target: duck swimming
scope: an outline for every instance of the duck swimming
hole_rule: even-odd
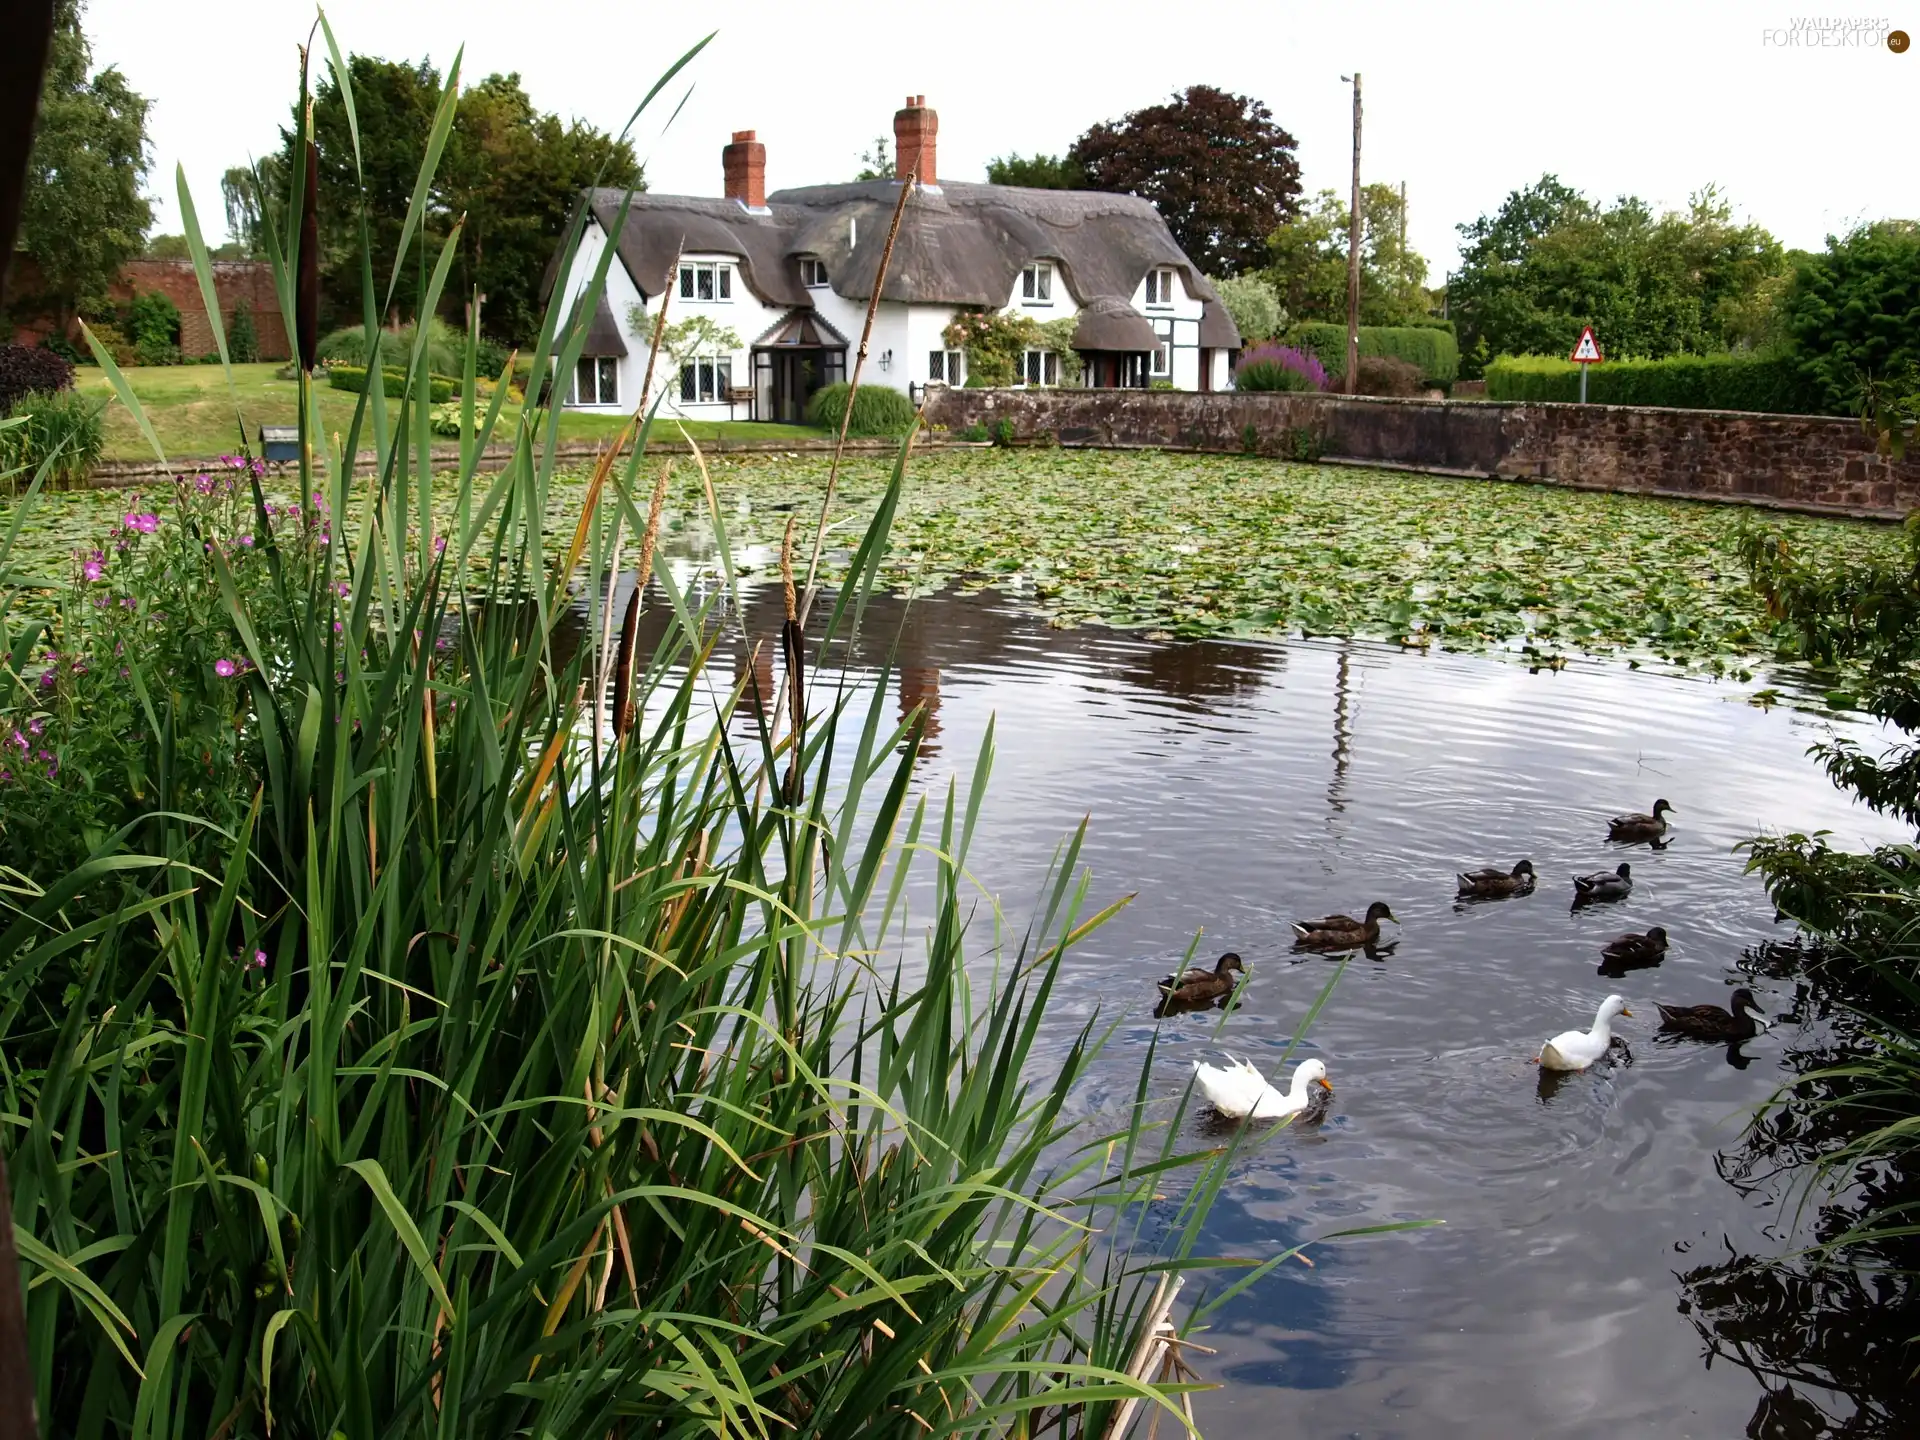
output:
[[[1656,800],[1650,813],[1629,813],[1613,817],[1609,822],[1609,840],[1621,842],[1634,842],[1658,840],[1665,835],[1669,827],[1665,815],[1674,808],[1663,798]]]
[[[1380,921],[1384,919],[1399,923],[1387,903],[1376,901],[1371,904],[1364,920],[1357,920],[1350,916],[1339,914],[1293,922],[1296,949],[1338,951],[1375,947],[1378,941]]]
[[[1600,1004],[1592,1029],[1585,1031],[1574,1030],[1561,1033],[1546,1041],[1539,1053],[1538,1062],[1544,1069],[1560,1071],[1584,1071],[1606,1054],[1611,1044],[1611,1022],[1616,1017],[1633,1018],[1622,995],[1612,994]]]
[[[1325,1064],[1318,1059],[1309,1059],[1296,1066],[1289,1091],[1283,1093],[1268,1083],[1252,1064],[1244,1060],[1217,1067],[1196,1061],[1194,1066],[1195,1082],[1214,1109],[1232,1119],[1278,1119],[1307,1111],[1314,1097],[1313,1085],[1332,1093]]]
[[[1630,932],[1620,934],[1601,948],[1603,960],[1607,965],[1622,968],[1642,968],[1658,964],[1664,959],[1668,946],[1668,935],[1663,927],[1653,926],[1646,933]]]
[[[1623,862],[1612,872],[1597,872],[1582,876],[1573,876],[1576,905],[1625,898],[1633,888],[1630,865]]]
[[[1752,1038],[1771,1023],[1749,989],[1742,987],[1732,992],[1730,1009],[1708,1004],[1686,1007],[1659,1005],[1663,1030],[1715,1041],[1738,1041]]]
[[[1461,897],[1497,898],[1532,892],[1536,878],[1534,868],[1529,860],[1522,859],[1509,871],[1503,871],[1494,866],[1459,873],[1457,894]]]
[[[1237,953],[1227,952],[1221,956],[1213,970],[1197,967],[1167,975],[1159,983],[1159,990],[1166,1000],[1182,1005],[1195,1005],[1215,999],[1232,991],[1236,983],[1234,976],[1236,972],[1245,974],[1241,958]]]

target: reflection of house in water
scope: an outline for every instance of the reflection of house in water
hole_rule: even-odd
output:
[[[773,656],[778,645],[772,638],[747,648],[736,648],[734,652],[734,686],[741,694],[741,703],[749,713],[760,719],[765,719],[773,713],[778,699],[777,683]]]
[[[924,715],[920,753],[923,758],[931,758],[941,753],[937,740],[942,728],[939,718],[940,704],[940,669],[936,666],[902,665],[899,671],[899,708],[901,723],[905,722],[917,707]]]

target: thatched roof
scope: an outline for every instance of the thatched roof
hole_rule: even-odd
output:
[[[582,351],[583,356],[626,358],[628,351],[619,326],[616,322],[604,292],[591,319]]]
[[[1082,351],[1152,352],[1160,341],[1147,319],[1125,302],[1110,296],[1102,296],[1089,303],[1081,312],[1072,340],[1073,349]]]
[[[1151,203],[1129,195],[951,183],[915,191],[908,202],[882,294],[885,300],[997,308],[1006,304],[1023,266],[1040,259],[1053,260],[1082,309],[1108,299],[1127,307],[1150,268],[1179,269],[1189,292],[1205,301],[1201,343],[1232,349],[1240,340],[1211,286],[1178,245]],[[661,292],[676,257],[683,252],[734,254],[748,290],[768,304],[812,308],[800,279],[797,258],[810,255],[825,262],[834,292],[857,303],[869,300],[899,189],[897,181],[880,181],[786,189],[770,196],[764,213],[750,212],[731,199],[635,194],[617,240],[618,256],[635,286],[649,298]],[[599,188],[582,197],[604,230],[615,231],[625,191]]]

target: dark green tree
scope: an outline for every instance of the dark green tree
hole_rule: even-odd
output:
[[[1088,188],[1137,195],[1152,202],[1185,252],[1207,274],[1232,275],[1264,264],[1268,236],[1294,215],[1300,191],[1295,139],[1277,124],[1263,102],[1197,84],[1162,104],[1131,112],[1118,121],[1094,125],[1074,143],[1066,160],[1083,171]]]
[[[1888,220],[1861,227],[1843,237],[1830,237],[1824,254],[1806,256],[1797,267],[1785,303],[1786,327],[1808,371],[1835,410],[1855,409],[1865,381],[1900,380],[1920,362],[1920,222]]]
[[[238,258],[262,259],[268,255],[269,215],[275,232],[283,229],[287,184],[286,160],[283,153],[272,153],[262,157],[255,165],[230,167],[222,176],[221,184],[229,241],[238,250]]]
[[[1270,263],[1265,271],[1293,321],[1346,322],[1349,206],[1335,191],[1324,190],[1268,238]],[[1362,188],[1361,324],[1371,326],[1396,326],[1416,323],[1428,316],[1427,263],[1405,240],[1404,206],[1395,186],[1373,183]]]
[[[57,0],[53,38],[26,180],[18,244],[36,260],[40,276],[39,293],[23,299],[20,309],[35,308],[54,317],[60,334],[76,313],[105,307],[109,287],[123,262],[140,254],[152,211],[139,189],[150,162],[146,124],[149,102],[132,90],[116,68],[91,73],[92,53],[81,23],[84,0]]]
[[[1038,153],[1024,157],[1016,153],[990,159],[987,165],[987,180],[991,184],[1044,189],[1072,190],[1088,188],[1087,177],[1077,162],[1068,156],[1057,156]]]
[[[541,319],[540,282],[581,189],[594,185],[642,188],[644,178],[631,146],[579,121],[564,123],[555,115],[538,111],[522,88],[519,75],[493,75],[462,93],[435,189],[436,204],[446,219],[466,215],[457,264],[443,311],[449,320],[464,322],[464,306],[476,290],[481,296],[482,329],[489,335],[511,345],[533,340]]]

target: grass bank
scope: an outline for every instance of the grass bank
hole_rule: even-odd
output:
[[[235,406],[222,371],[216,364],[160,367],[129,367],[122,370],[169,457],[210,457],[236,449]],[[262,363],[232,366],[239,411],[256,443],[260,425],[292,425],[297,422],[297,382],[277,378],[278,364]],[[103,458],[110,460],[149,460],[153,456],[130,411],[116,398],[107,377],[95,367],[80,369],[77,387],[91,397],[110,401],[105,416],[106,443]],[[697,440],[823,438],[826,432],[810,428],[739,421],[693,421],[686,428]],[[625,416],[562,410],[559,429],[563,440],[610,439],[618,433]],[[320,386],[315,391],[324,430],[345,432],[350,424],[356,398],[352,393]],[[517,421],[521,407],[511,402],[503,407],[503,422]],[[678,435],[670,425],[662,434]]]

